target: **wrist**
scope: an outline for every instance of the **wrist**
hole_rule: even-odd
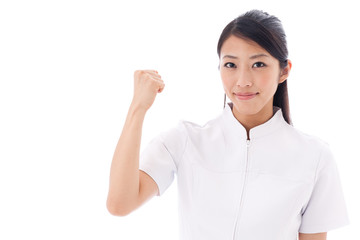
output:
[[[145,115],[147,111],[147,109],[138,104],[134,102],[132,102],[129,108],[129,113],[134,114],[138,114]]]

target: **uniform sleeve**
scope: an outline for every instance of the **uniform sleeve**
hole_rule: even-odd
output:
[[[176,126],[171,128],[168,130],[161,133],[155,137],[149,142],[141,153],[139,161],[139,169],[147,173],[155,181],[158,186],[159,190],[159,196],[161,196],[174,180],[174,176],[177,172],[177,169],[180,163],[186,145],[187,139],[187,134],[183,123],[184,122],[180,121]]]
[[[315,183],[311,196],[303,211],[301,225],[299,229],[299,233],[313,233],[326,232],[333,229],[345,226],[349,224],[349,220],[339,174],[335,160],[331,151],[330,150],[328,145],[325,145],[319,160]]]

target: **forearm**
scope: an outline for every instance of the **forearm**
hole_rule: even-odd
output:
[[[327,232],[321,232],[323,233],[319,233],[309,234],[299,233],[299,238],[297,239],[302,240],[326,240],[327,238]]]

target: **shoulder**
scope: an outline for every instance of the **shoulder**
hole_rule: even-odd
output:
[[[296,148],[298,154],[304,157],[309,160],[312,158],[316,166],[316,170],[317,172],[321,171],[330,167],[330,168],[336,165],[335,158],[330,144],[325,140],[321,137],[304,132],[290,125],[289,126],[289,131],[295,140],[288,142],[293,145],[293,149]]]
[[[157,137],[164,145],[175,145],[179,146],[180,143],[184,144],[187,140],[188,136],[187,129],[183,120],[179,120],[178,122],[167,129],[161,131]]]
[[[220,116],[216,116],[203,124],[197,123],[196,122],[183,119],[181,119],[170,127],[164,130],[159,133],[158,138],[166,145],[175,145],[179,146],[181,144],[185,144],[189,138],[197,138],[206,136],[210,133],[214,131],[214,129],[219,129]]]
[[[334,166],[335,160],[330,145],[327,141],[320,137],[313,134],[310,134],[292,126],[293,125],[289,125],[284,128],[286,133],[283,141],[284,143],[283,147],[286,148],[291,155],[296,156],[294,159],[298,159],[301,166],[307,166],[314,170],[314,176],[318,176],[319,172],[330,167]]]
[[[209,140],[215,140],[219,139],[219,137],[223,136],[223,131],[221,122],[221,118],[220,116],[212,118],[204,123],[198,123],[191,121],[185,120],[181,120],[179,124],[181,124],[183,129],[186,133],[188,138],[191,139],[191,142],[197,142],[198,144],[203,143],[205,144]]]
[[[329,144],[327,141],[320,137],[303,131],[291,125],[286,124],[288,125],[284,128],[286,128],[287,132],[295,142],[299,146],[310,148],[315,150],[322,151],[325,149],[329,149]]]
[[[192,133],[202,134],[210,131],[210,132],[215,128],[219,128],[222,124],[222,123],[224,116],[224,110],[223,112],[213,115],[205,121],[201,122],[202,123],[186,120],[183,119],[179,121],[190,135]]]

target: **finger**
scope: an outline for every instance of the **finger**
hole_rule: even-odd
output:
[[[163,90],[165,86],[165,84],[163,84],[159,89],[158,91],[160,94]]]
[[[162,77],[158,75],[153,75],[149,74],[148,77],[149,80],[160,81],[164,81],[160,78]]]
[[[149,69],[150,70],[143,70],[150,73],[156,73],[157,75],[158,71],[157,70],[153,70]]]
[[[161,75],[157,74],[159,73],[151,72],[147,72],[145,73],[152,77],[161,78]]]
[[[161,85],[164,85],[164,81],[160,79],[161,80],[154,80]]]

